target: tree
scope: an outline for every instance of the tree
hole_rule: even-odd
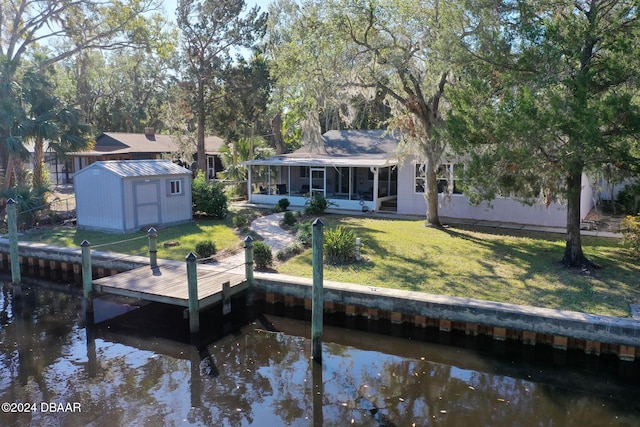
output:
[[[452,65],[442,52],[447,39],[438,1],[407,2],[396,0],[333,0],[304,2],[302,8],[288,3],[280,10],[289,12],[289,17],[280,18],[279,22],[288,24],[291,28],[289,33],[277,26],[274,61],[282,70],[278,74],[279,83],[295,89],[292,97],[317,96],[317,103],[307,101],[307,106],[316,107],[332,96],[350,100],[385,100],[391,107],[393,117],[391,126],[400,129],[416,155],[426,163],[426,175],[427,225],[439,226],[437,181],[436,173],[445,145],[437,130],[443,126],[442,101]]]
[[[551,0],[543,2],[505,1],[486,3],[467,2],[467,19],[458,30],[470,59],[468,68],[458,87],[451,90],[450,97],[453,107],[448,123],[452,143],[470,153],[467,174],[468,184],[487,199],[499,192],[515,191],[529,198],[541,196],[548,202],[560,196],[567,202],[566,243],[563,262],[568,267],[590,268],[594,266],[583,254],[580,233],[581,175],[609,164],[624,169],[637,171],[640,164],[638,141],[640,134],[640,101],[637,96],[640,73],[640,25],[637,2],[622,0],[561,1]]]
[[[0,0],[0,99],[11,97],[15,86],[21,83],[15,78],[22,62],[37,52],[44,52],[45,59],[37,63],[43,69],[81,52],[92,49],[115,50],[125,47],[144,48],[161,40],[163,18],[158,14],[151,15],[160,5],[154,0],[130,0],[123,2],[104,3],[96,0],[67,0],[61,1],[39,0]],[[10,184],[13,170],[14,157],[19,150],[13,149],[18,141],[11,130],[20,120],[19,113],[5,117],[0,132],[0,167],[5,167],[5,188]],[[16,110],[7,103],[3,107],[5,113]]]
[[[263,37],[266,14],[259,14],[259,7],[254,7],[245,16],[241,17],[245,4],[243,0],[180,0],[178,4],[177,17],[177,24],[182,33],[182,38],[186,67],[185,73],[187,86],[193,93],[192,101],[197,122],[197,157],[199,170],[207,170],[204,141],[206,127],[207,107],[220,103],[220,99],[216,99],[215,95],[220,93],[221,81],[223,77],[223,72],[231,62],[230,50],[234,48],[251,47],[257,38]]]
[[[88,148],[90,144],[89,126],[81,123],[79,119],[79,111],[63,104],[60,100],[53,95],[53,88],[47,76],[37,69],[30,69],[22,79],[23,87],[23,104],[26,110],[25,118],[18,126],[19,133],[23,140],[32,140],[34,144],[32,185],[33,189],[46,186],[47,182],[44,164],[44,141],[48,141],[48,147],[61,157],[72,151],[78,151]]]

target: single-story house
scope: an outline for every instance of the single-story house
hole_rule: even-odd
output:
[[[323,135],[324,147],[303,147],[293,153],[275,156],[267,159],[247,161],[249,201],[253,203],[274,205],[282,198],[287,198],[292,206],[303,206],[312,195],[319,192],[332,204],[332,208],[344,210],[385,211],[408,215],[426,215],[427,206],[424,194],[424,167],[414,156],[399,157],[397,151],[400,137],[382,130],[365,131],[359,130],[331,130]],[[444,217],[562,227],[566,226],[566,206],[559,202],[526,204],[513,197],[499,197],[494,200],[473,205],[469,201],[469,197],[457,191],[455,168],[462,166],[451,159],[445,159],[438,172],[439,190],[439,214]],[[587,177],[583,175],[581,218],[585,217],[594,205],[593,189]]]
[[[120,160],[116,161],[97,161],[77,172],[74,176],[77,221],[78,227],[116,233],[127,233],[153,226],[163,226],[186,222],[192,219],[191,171],[167,160]]]
[[[94,147],[90,150],[70,154],[71,173],[75,173],[96,161],[125,160],[162,159],[164,155],[169,155],[179,151],[179,145],[172,135],[155,134],[155,128],[147,127],[144,133],[129,133],[103,132],[96,138]],[[225,141],[217,136],[207,136],[205,140],[205,153],[207,157],[207,174],[210,180],[216,178],[217,173],[224,169],[221,160],[220,151]],[[191,164],[186,158],[184,163]]]

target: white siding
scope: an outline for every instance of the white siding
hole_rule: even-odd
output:
[[[474,205],[470,204],[467,196],[456,194],[448,196],[439,194],[439,215],[443,217],[504,222],[532,225],[562,227],[566,227],[566,206],[560,203],[554,202],[548,206],[538,203],[531,205],[524,204],[515,199],[503,197],[496,198],[495,200]],[[398,181],[398,206],[397,210],[398,214],[426,215],[427,204],[423,194],[414,192],[414,172],[413,159],[409,158],[399,166]],[[583,180],[584,184],[582,198],[581,215],[583,219],[593,205],[591,187],[584,175]]]

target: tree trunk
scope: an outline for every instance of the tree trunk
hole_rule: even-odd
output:
[[[199,170],[203,171],[207,180],[208,180],[207,169],[207,163],[205,149],[205,120],[206,112],[204,94],[204,82],[201,78],[198,82],[197,95],[198,97],[197,104],[197,161]]]
[[[581,222],[580,213],[582,182],[582,165],[575,165],[571,169],[571,171],[567,177],[567,210],[566,243],[564,256],[561,262],[567,267],[582,268],[595,267],[584,255],[582,249],[580,227]]]
[[[427,221],[426,225],[430,227],[441,227],[438,210],[438,200],[437,177],[436,173],[437,163],[430,158],[426,161],[426,168],[425,173],[426,177],[425,188],[425,199],[427,203]]]
[[[8,155],[8,159],[6,168],[5,173],[3,185],[3,190],[5,191],[9,190],[12,186],[13,179],[14,175],[15,161],[14,157],[10,152]]]
[[[33,174],[32,181],[32,185],[34,189],[39,187],[44,184],[45,179],[44,168],[44,145],[42,137],[37,137],[34,142]]]
[[[282,133],[282,115],[280,112],[274,116],[271,122],[274,141],[276,155],[280,155],[285,153],[285,144],[284,139]]]

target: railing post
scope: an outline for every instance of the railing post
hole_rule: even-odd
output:
[[[253,239],[250,235],[245,238],[245,271],[246,279],[248,284],[247,291],[246,306],[253,306],[254,302],[254,297],[255,287],[253,273],[253,251],[254,246]]]
[[[88,323],[93,324],[93,295],[92,268],[90,248],[90,244],[86,239],[81,244],[82,281],[83,285],[83,297],[85,318]]]
[[[16,203],[11,197],[7,202],[7,221],[10,244],[10,256],[12,283],[18,286],[21,282],[21,278],[19,256],[17,225],[17,210]]]
[[[186,258],[187,277],[188,287],[188,305],[190,329],[191,335],[198,334],[200,330],[199,319],[199,306],[198,293],[196,257],[194,253],[190,252]]]
[[[157,261],[157,231],[154,227],[150,227],[148,231],[149,249],[150,268],[155,268],[158,266]]]
[[[324,301],[323,296],[323,222],[318,218],[313,222],[312,239],[312,254],[313,276],[312,299],[312,355],[314,360],[320,364],[322,361],[322,346],[323,324],[323,305]]]

